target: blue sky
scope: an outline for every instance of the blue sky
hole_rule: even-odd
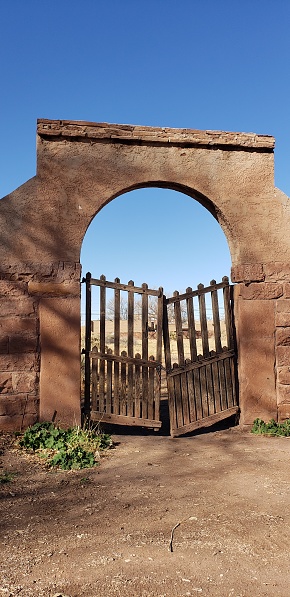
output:
[[[0,91],[0,197],[4,196],[35,175],[36,160],[35,145],[37,118],[70,119],[146,125],[251,132],[274,135],[276,139],[275,162],[275,184],[290,196],[290,0],[1,0],[0,33],[0,60],[1,68]],[[89,268],[96,277],[103,273],[109,278],[118,276],[125,282],[132,278],[138,284],[145,281],[152,287],[162,285],[169,291],[217,278],[229,272],[230,258],[223,233],[208,212],[192,199],[167,190],[146,189],[117,198],[95,218],[84,240],[82,258],[84,274]],[[98,251],[102,238],[106,242],[107,260]],[[129,223],[136,233],[129,235]],[[145,240],[141,243],[140,230]]]

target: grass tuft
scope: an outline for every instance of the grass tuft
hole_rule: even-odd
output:
[[[12,481],[16,474],[17,473],[10,473],[6,471],[0,473],[0,484],[4,484],[8,483]]]
[[[290,437],[290,418],[281,423],[275,422],[273,418],[266,424],[261,418],[256,418],[254,421],[253,426],[251,430],[251,433],[264,435],[279,436]]]
[[[72,427],[68,429],[62,429],[50,422],[43,423],[37,423],[27,429],[19,442],[20,447],[29,451],[37,453],[39,456],[44,458],[49,466],[66,470],[87,468],[96,466],[99,462],[101,452],[113,446],[111,436],[93,429],[82,429],[79,427]]]

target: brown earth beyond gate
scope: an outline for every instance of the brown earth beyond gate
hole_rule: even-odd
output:
[[[133,281],[122,285],[117,277],[114,282],[108,282],[104,276],[94,280],[89,272],[83,280],[86,284],[86,309],[85,356],[85,382],[83,416],[92,420],[124,425],[134,425],[154,428],[156,432],[161,426],[160,415],[161,369],[166,372],[170,422],[170,433],[174,437],[217,422],[238,412],[236,359],[234,335],[232,289],[226,276],[218,285],[214,280],[206,289],[201,283],[195,291],[188,287],[186,293],[181,295],[176,291],[173,297],[167,298],[163,295],[163,289],[152,290],[145,284],[136,288]],[[100,313],[98,321],[92,322],[92,287],[97,287],[99,292],[98,302]],[[162,360],[162,334],[164,342],[164,364]],[[97,330],[91,328],[96,324]]]

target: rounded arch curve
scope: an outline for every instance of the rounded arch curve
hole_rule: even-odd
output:
[[[197,201],[191,190],[175,184],[163,184],[159,182],[148,185],[143,184],[127,187],[126,191],[118,193],[102,207],[91,221],[84,236],[81,251],[81,261],[84,273],[91,270],[94,275],[107,274],[111,280],[117,275],[123,277],[122,271],[126,271],[125,278],[148,282],[152,284],[152,273],[154,278],[154,286],[164,285],[167,290],[182,289],[191,284],[196,285],[201,282],[207,284],[214,278],[220,279],[225,275],[230,276],[231,257],[227,239],[217,219],[212,213],[214,207],[211,203],[210,210],[205,207],[206,200]],[[168,277],[172,276],[172,286],[166,285],[163,278]],[[141,267],[136,267],[136,249]],[[162,262],[161,274],[157,276],[158,267]],[[139,277],[143,270],[145,274],[143,280]],[[123,267],[131,261],[131,268]],[[177,278],[175,287],[173,277]]]
[[[135,184],[124,189],[114,196],[112,196],[111,200],[125,193],[136,190],[144,188],[158,188],[171,190],[179,192],[189,196],[197,201],[202,205],[218,220],[216,207],[212,201],[201,193],[195,189],[189,187],[179,183],[167,181],[151,181]]]
[[[232,239],[230,233],[229,235],[230,228],[226,223],[226,219],[220,208],[209,198],[197,189],[187,186],[178,182],[157,180],[147,180],[135,184],[129,185],[119,190],[107,198],[90,218],[86,224],[86,228],[81,241],[81,246],[82,248],[87,231],[97,215],[99,214],[101,210],[118,198],[132,192],[144,189],[161,189],[176,192],[189,197],[198,203],[208,211],[219,224],[225,236],[231,257],[232,259],[231,251]]]

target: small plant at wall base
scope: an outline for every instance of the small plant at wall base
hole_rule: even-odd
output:
[[[17,473],[10,473],[6,471],[0,473],[0,485],[8,483],[12,481],[16,474]]]
[[[98,465],[100,457],[100,453],[112,446],[112,441],[110,435],[99,432],[92,429],[82,429],[78,427],[74,427],[67,429],[62,429],[49,422],[37,423],[27,429],[19,442],[20,447],[33,452],[44,458],[49,467],[53,467],[60,468],[64,470],[88,468]]]
[[[279,436],[290,437],[290,418],[281,423],[275,422],[273,418],[266,424],[262,419],[258,418],[254,420],[253,426],[251,430],[251,433],[264,435]]]

